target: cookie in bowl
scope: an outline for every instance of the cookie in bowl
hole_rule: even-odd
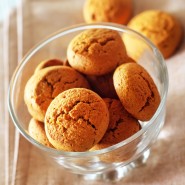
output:
[[[72,39],[68,46],[67,51],[67,55],[68,61],[71,67],[72,67],[78,71],[86,75],[93,75],[98,76],[107,74],[111,72],[119,65],[124,62],[126,55],[126,51],[125,46],[121,37],[119,33],[116,31],[108,29],[90,29],[85,31],[84,31],[79,34]]]
[[[28,110],[32,117],[39,121],[43,122],[44,121],[45,113],[48,107],[51,102],[57,95],[65,90],[76,87],[80,87],[89,88],[89,85],[86,79],[79,73],[74,69],[70,67],[66,66],[51,66],[53,67],[48,67],[41,70],[36,73],[34,73],[28,81],[25,87],[24,96],[24,100],[27,106]]]
[[[101,140],[106,131],[108,127],[109,121],[109,113],[106,105],[102,98],[97,94],[89,89],[81,88],[72,88],[61,93],[52,101],[47,110],[45,118],[45,126],[46,134],[49,140],[56,149],[66,151],[80,152],[89,150],[91,148]]]
[[[131,114],[127,112],[119,100],[115,99],[105,98],[104,100],[107,106],[109,111],[109,115],[110,119],[108,128],[106,132],[100,142],[96,144],[92,149],[91,147],[91,151],[107,148],[125,140],[133,135],[138,132],[141,128],[141,126],[138,120],[131,115]],[[114,161],[119,162],[126,160],[127,160],[133,155],[134,155],[135,150],[133,149],[136,148],[137,142],[134,142],[131,148],[131,145],[127,151],[127,152],[120,154],[119,151],[117,152],[112,153],[112,155],[104,155],[101,157],[102,161],[106,162],[110,162],[109,163]]]

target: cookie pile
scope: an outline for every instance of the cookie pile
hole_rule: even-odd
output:
[[[172,56],[175,52],[180,44],[183,36],[183,31],[181,23],[172,15],[170,13],[159,10],[146,10],[134,16],[132,16],[133,11],[134,7],[132,1],[133,0],[86,0],[84,4],[83,11],[83,16],[86,23],[105,22],[110,22],[127,25],[130,28],[140,33],[146,37],[156,45],[161,52],[163,54],[164,58],[168,58]],[[138,52],[137,47],[132,47],[133,44],[138,45],[138,47],[143,47],[139,50],[144,50],[144,46],[142,44],[142,42],[138,42],[137,39],[129,37],[124,39],[127,46],[127,50],[133,57],[135,54],[135,59],[138,59],[142,54],[142,52]]]
[[[72,39],[67,48],[67,63],[57,59],[52,59],[41,62],[36,68],[34,73],[30,78],[25,86],[24,99],[30,114],[32,118],[29,124],[29,134],[36,140],[44,145],[65,151],[79,152],[91,150],[97,150],[111,146],[124,140],[136,133],[141,129],[140,121],[146,121],[150,120],[156,111],[160,103],[160,96],[156,86],[152,78],[145,69],[127,55],[123,39],[117,31],[106,29],[90,29],[80,33]]]

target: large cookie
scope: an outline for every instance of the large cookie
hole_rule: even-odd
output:
[[[71,66],[82,73],[88,75],[95,75],[97,76],[107,74],[113,71],[120,63],[124,63],[125,58],[126,54],[125,46],[123,42],[121,37],[117,31],[106,29],[91,29],[82,32],[75,37],[73,38],[68,47],[67,52],[68,61]]]
[[[45,122],[45,128],[47,137],[54,147],[60,150],[77,152],[89,150],[91,148],[101,140],[107,129],[109,122],[109,113],[106,105],[102,98],[98,95],[92,91],[84,88],[74,88],[65,91],[57,96],[51,103],[46,113]]]

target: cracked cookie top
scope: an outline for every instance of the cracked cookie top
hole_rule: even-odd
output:
[[[106,105],[102,98],[94,92],[90,90],[83,88],[74,88],[65,91],[58,95],[51,103],[46,113],[45,120],[45,124],[46,134],[49,140],[53,145],[57,149],[68,151],[72,151],[77,152],[89,150],[91,148],[101,140],[107,129],[109,122],[109,113]]]
[[[158,107],[160,102],[160,96],[157,88],[153,80],[149,74],[143,67],[136,63],[126,63],[128,64],[123,64],[116,69],[113,76],[113,81],[116,92],[121,102],[126,110],[136,118],[139,120],[144,121],[151,119]]]
[[[110,120],[109,122],[109,126],[104,136],[100,142],[91,149],[92,150],[97,150],[111,146],[120,142],[126,139],[131,136],[137,132],[141,129],[141,127],[137,119],[134,118],[131,114],[127,112],[119,100],[115,99],[105,98],[104,100],[108,108],[109,112],[109,116]]]
[[[73,39],[72,40],[69,45],[67,51],[67,57],[70,65],[77,70],[87,75],[97,75],[97,76],[106,74],[113,71],[120,63],[124,63],[126,52],[125,46],[123,42],[121,37],[117,31],[106,29],[91,29],[82,32]]]
[[[31,115],[36,119],[43,122],[44,120],[45,113],[51,101],[60,93],[66,90],[71,88],[80,87],[89,88],[89,85],[86,79],[79,73],[75,70],[69,67],[65,66],[55,66],[53,67],[48,67],[39,71],[38,72],[33,74],[31,78],[28,81],[25,88],[24,97],[25,102]]]

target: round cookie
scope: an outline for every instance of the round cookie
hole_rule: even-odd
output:
[[[45,113],[51,101],[60,93],[68,89],[76,87],[80,87],[89,88],[89,85],[86,79],[79,73],[75,70],[70,67],[64,66],[56,66],[52,67],[48,67],[39,71],[38,73],[34,73],[28,81],[25,87],[24,98],[26,104],[29,112],[32,116],[34,118],[42,122],[44,121],[44,119]]]
[[[157,88],[153,80],[149,74],[143,67],[136,63],[125,63],[127,64],[123,64],[116,69],[113,75],[113,81],[115,89],[120,100],[125,109],[137,119],[142,121],[146,121],[150,119],[153,116],[157,109],[160,103],[160,96]]]
[[[115,99],[113,99],[105,98],[104,100],[108,108],[109,112],[109,119],[110,119],[108,128],[105,134],[100,142],[94,146],[91,150],[97,150],[105,148],[111,146],[120,142],[128,138],[133,135],[141,129],[141,125],[139,123],[137,119],[136,119],[126,111],[119,100]]]
[[[62,60],[56,59],[47,59],[49,60],[45,60],[39,63],[37,67],[35,68],[35,72],[37,72],[41,70],[42,69],[53,66],[61,66],[65,64]]]
[[[147,10],[137,15],[133,18],[132,18],[128,24],[128,27],[142,34],[152,41],[159,49],[165,58],[167,58],[171,56],[175,51],[179,45],[182,37],[182,27],[177,19],[168,13],[157,10]],[[132,37],[124,35],[124,39],[125,44],[127,47],[127,51],[133,53],[133,54],[138,52],[137,49],[142,47],[142,43]],[[138,47],[133,47],[134,44],[137,44]]]
[[[109,113],[106,105],[102,98],[94,92],[90,90],[83,88],[74,88],[65,91],[58,95],[51,103],[47,110],[45,118],[45,128],[47,137],[54,147],[60,150],[78,152],[89,150],[91,148],[100,141],[107,129],[109,122]]]
[[[93,75],[97,76],[107,74],[113,71],[120,63],[124,63],[126,52],[125,46],[123,42],[121,37],[117,31],[106,29],[90,29],[85,31],[84,31],[79,34],[74,38],[73,38],[68,47],[67,52],[68,61],[71,66],[82,73],[88,75]]]
[[[84,18],[87,23],[100,22],[112,22],[120,24],[126,24],[129,20],[132,14],[133,5],[132,4],[132,0],[86,0],[84,4],[83,10],[83,14]]]
[[[44,123],[42,122],[40,122],[32,118],[29,123],[28,130],[29,135],[35,139],[35,140],[44,145],[48,147],[52,147],[53,149],[53,147],[47,138],[46,135],[44,127]]]

